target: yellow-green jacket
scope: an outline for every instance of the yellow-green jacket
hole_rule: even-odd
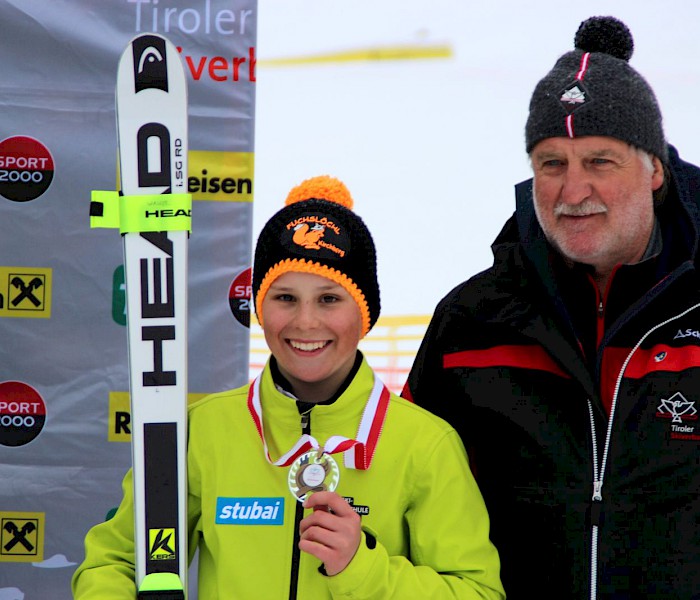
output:
[[[393,394],[371,466],[367,471],[344,468],[342,455],[336,455],[341,474],[336,492],[345,497],[362,517],[364,535],[358,551],[344,571],[330,578],[321,572],[319,559],[301,552],[296,583],[291,578],[297,502],[287,486],[288,469],[269,464],[247,403],[248,385],[232,391],[212,395],[191,406],[189,413],[188,477],[189,553],[199,549],[199,600],[296,599],[301,600],[344,599],[362,600],[468,598],[503,598],[497,551],[489,540],[489,523],[483,500],[468,467],[462,443],[453,429],[439,418]],[[131,600],[135,597],[132,494],[130,472],[124,480],[124,498],[114,518],[91,529],[86,538],[86,558],[74,575],[73,588],[75,600]],[[333,434],[354,438],[375,376],[364,361],[350,385],[332,405],[316,405],[311,411],[311,434],[322,444]],[[295,401],[275,388],[268,364],[261,376],[261,399],[266,440],[273,460],[289,450],[301,435],[300,417]]]

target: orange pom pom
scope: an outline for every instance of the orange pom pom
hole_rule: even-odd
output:
[[[308,179],[293,188],[289,193],[284,205],[288,205],[313,198],[325,200],[339,204],[351,210],[353,209],[354,202],[350,193],[345,184],[335,177],[324,175]]]

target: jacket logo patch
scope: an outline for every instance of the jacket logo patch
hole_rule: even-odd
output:
[[[361,516],[365,516],[369,515],[370,511],[370,507],[368,506],[355,504],[354,497],[343,496],[344,498],[356,513]]]
[[[698,420],[697,410],[695,406],[695,402],[687,400],[679,391],[668,399],[661,399],[660,403],[657,408],[656,417],[664,419],[671,419],[670,434],[671,439],[695,441],[700,441],[700,435],[695,432],[695,425],[690,425],[689,422],[693,422]]]
[[[700,339],[700,331],[688,328],[684,330],[678,330],[677,334],[675,335],[673,339],[680,339],[688,337],[694,337]]]
[[[283,497],[272,497],[268,498],[258,497],[243,497],[239,498],[219,497],[217,501],[216,514],[216,524],[225,525],[282,525],[284,520],[284,508],[285,502]]]

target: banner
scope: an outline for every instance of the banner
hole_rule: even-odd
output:
[[[146,31],[164,35],[178,47],[187,73],[189,92],[189,191],[193,194],[192,229],[189,245],[189,399],[246,383],[248,374],[250,280],[254,147],[257,0],[0,0],[1,73],[0,82],[0,482],[0,600],[71,599],[70,578],[84,555],[83,538],[90,527],[108,518],[121,499],[121,480],[131,463],[126,320],[122,243],[117,231],[88,227],[91,190],[116,190],[117,169],[114,91],[119,56],[131,38]]]

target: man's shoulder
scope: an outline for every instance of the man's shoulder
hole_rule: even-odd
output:
[[[463,315],[484,311],[495,306],[491,304],[506,296],[511,299],[512,293],[506,283],[508,278],[504,277],[503,268],[499,266],[492,266],[474,275],[458,284],[445,294],[438,304],[437,311],[448,314]]]
[[[669,145],[669,166],[672,174],[680,193],[687,192],[692,195],[692,199],[697,202],[700,197],[700,167],[681,158],[677,150],[674,146]]]

